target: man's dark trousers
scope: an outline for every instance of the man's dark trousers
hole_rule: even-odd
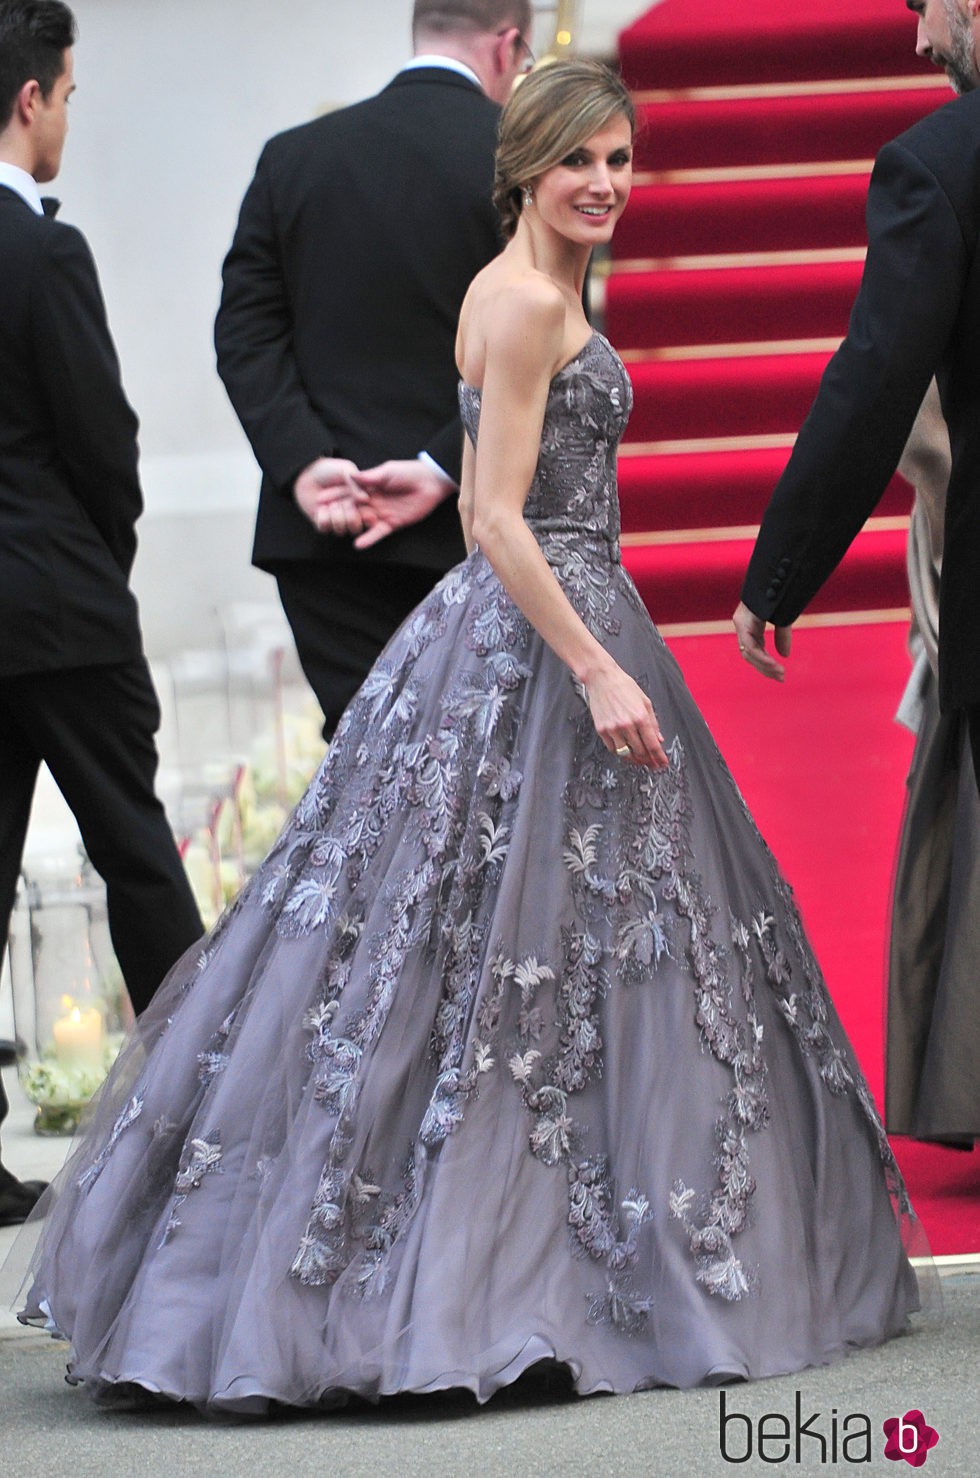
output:
[[[163,808],[154,791],[157,756],[153,737],[159,723],[159,708],[144,659],[130,662],[0,679],[0,938],[6,938],[38,769],[45,760],[78,823],[87,854],[106,883],[109,924],[114,947],[135,1012],[141,1012],[171,965],[200,934],[200,920]]]

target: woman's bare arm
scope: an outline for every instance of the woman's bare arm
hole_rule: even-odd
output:
[[[525,521],[523,509],[536,466],[548,393],[552,378],[565,358],[565,302],[559,291],[546,283],[529,282],[500,295],[487,336],[479,433],[473,481],[472,537],[493,566],[505,589],[547,643],[585,686],[596,729],[612,752],[628,743],[634,761],[660,768],[667,764],[659,727],[649,700],[631,677],[622,670],[573,609]]]

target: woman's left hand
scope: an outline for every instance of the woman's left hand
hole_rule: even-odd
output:
[[[663,735],[650,700],[631,676],[614,663],[611,668],[592,677],[585,686],[590,710],[598,734],[607,749],[625,762],[658,770],[666,769],[669,764]]]

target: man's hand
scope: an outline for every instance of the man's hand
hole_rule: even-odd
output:
[[[368,499],[354,480],[359,475],[356,465],[348,459],[321,457],[301,472],[295,480],[293,494],[297,505],[319,533],[345,536],[361,534],[369,525],[365,515]]]
[[[782,682],[785,676],[785,667],[766,651],[765,640],[766,623],[741,601],[732,617],[736,632],[740,654],[764,676]],[[783,659],[789,657],[791,648],[792,626],[778,627],[774,628],[776,650]]]
[[[373,469],[355,473],[354,480],[365,501],[360,510],[365,530],[355,541],[355,548],[362,549],[370,547],[397,530],[420,522],[455,491],[456,484],[423,459],[388,460]]]

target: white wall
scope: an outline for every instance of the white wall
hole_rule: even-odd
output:
[[[634,0],[579,0],[578,38],[577,45],[579,54],[612,57],[616,51],[616,38],[620,31],[641,15],[659,4],[662,0],[646,0],[646,4]]]
[[[54,188],[63,201],[63,218],[82,226],[95,251],[129,396],[140,415],[146,509],[136,574],[149,650],[156,655],[206,638],[207,608],[233,598],[273,598],[271,582],[248,569],[249,542],[258,478],[250,453],[214,371],[210,332],[218,299],[220,266],[260,147],[272,133],[379,89],[410,52],[410,0],[148,0],[73,0],[80,32],[75,58],[77,87],[63,172]],[[646,7],[635,0],[583,0],[582,50],[612,53],[617,30]],[[550,20],[542,15],[534,38],[541,50]],[[195,536],[189,540],[187,518],[194,518]]]

